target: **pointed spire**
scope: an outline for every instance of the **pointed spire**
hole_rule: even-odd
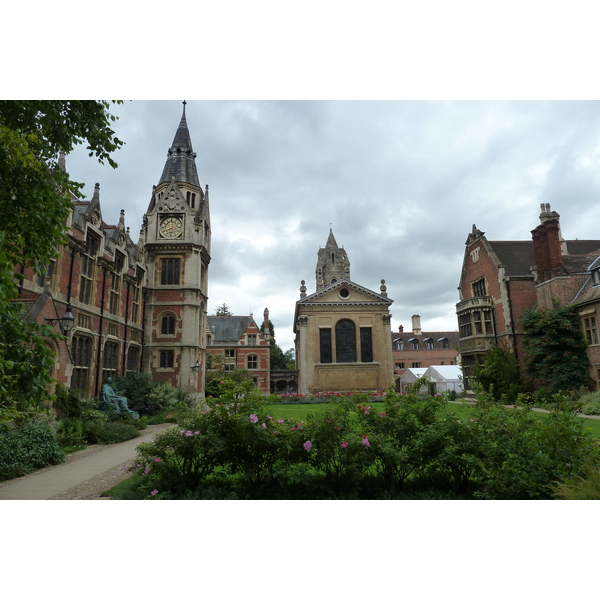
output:
[[[168,152],[168,156],[159,183],[168,182],[174,177],[176,181],[187,183],[200,187],[195,161],[196,154],[193,150],[191,139],[186,119],[185,109],[186,103],[184,100],[181,120],[177,129],[171,146]]]

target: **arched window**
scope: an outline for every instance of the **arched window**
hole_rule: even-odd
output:
[[[336,363],[357,362],[356,335],[356,328],[354,323],[348,319],[342,319],[336,323]]]
[[[89,338],[75,335],[73,338],[72,352],[73,360],[73,371],[71,381],[71,387],[87,392],[89,380],[88,376],[91,364],[91,342]]]
[[[106,342],[104,346],[103,361],[103,381],[105,381],[109,376],[115,378],[117,374],[118,361],[119,347],[117,343],[113,342]]]
[[[160,351],[159,367],[165,369],[172,369],[174,366],[174,351],[170,350]]]
[[[161,322],[161,335],[171,335],[175,334],[175,325],[176,319],[173,314],[167,314],[162,317]]]

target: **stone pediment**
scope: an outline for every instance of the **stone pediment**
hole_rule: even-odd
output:
[[[334,304],[340,305],[341,304],[351,305],[362,304],[370,304],[391,305],[393,301],[386,296],[375,292],[348,280],[340,280],[298,301],[298,305],[317,304],[325,304],[329,305]]]
[[[183,212],[186,208],[185,200],[181,191],[175,183],[172,181],[165,191],[163,196],[157,205],[157,212]]]

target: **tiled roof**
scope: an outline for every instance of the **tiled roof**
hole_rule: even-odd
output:
[[[489,241],[491,246],[501,263],[505,267],[507,276],[531,276],[531,267],[535,265],[535,257],[533,241]]]
[[[403,332],[392,332],[391,336],[392,342],[401,339],[406,342],[412,338],[416,338],[421,342],[429,338],[433,339],[435,349],[440,349],[439,340],[443,338],[447,338],[449,342],[449,349],[453,349],[459,345],[459,331],[423,332],[421,334],[417,335],[410,331],[405,331]],[[425,348],[420,348],[421,350],[425,350]],[[405,349],[410,349],[405,346]]]
[[[208,316],[208,326],[212,334],[212,345],[231,343],[237,343],[252,320],[251,316]]]
[[[174,175],[176,181],[189,183],[199,188],[200,186],[195,160],[196,155],[193,151],[191,140],[185,116],[185,107],[184,105],[183,115],[168,153],[168,157],[163,170],[159,183],[170,182]]]

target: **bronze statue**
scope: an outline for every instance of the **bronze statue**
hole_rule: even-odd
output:
[[[109,376],[106,381],[102,386],[102,391],[101,396],[106,408],[111,408],[119,413],[123,412],[128,413],[135,418],[139,418],[138,413],[131,411],[128,407],[128,401],[126,397],[116,395],[112,386],[112,377]]]

